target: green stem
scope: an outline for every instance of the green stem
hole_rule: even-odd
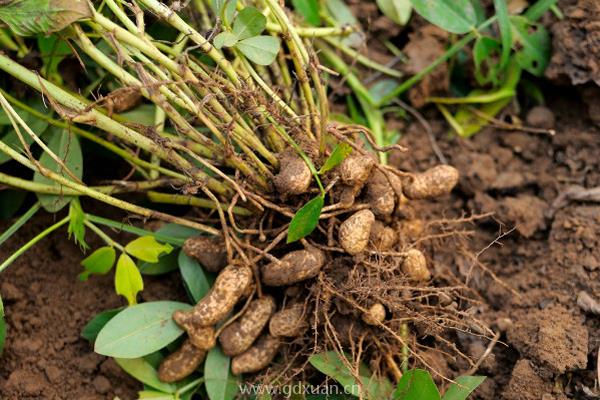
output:
[[[120,222],[118,222],[105,218],[91,214],[86,213],[85,218],[91,222],[113,228],[119,231],[123,231],[129,233],[139,236],[154,236],[158,240],[176,246],[182,246],[186,240],[150,231]]]
[[[356,29],[348,24],[343,26],[335,27],[295,27],[294,29],[298,35],[302,37],[313,38],[325,37],[338,36],[346,36],[356,31]],[[267,30],[274,33],[281,33],[285,30],[279,24],[271,22],[267,22],[266,27]]]
[[[87,219],[84,219],[84,224],[100,237],[105,243],[112,247],[114,247],[121,251],[121,252],[125,252],[125,250],[123,246],[122,246],[111,238],[99,228]]]
[[[191,206],[210,209],[216,210],[217,208],[213,201],[188,195],[169,194],[152,191],[148,191],[147,196],[149,200],[156,203],[160,203]],[[253,214],[250,210],[242,207],[235,206],[231,211],[235,214],[243,216],[249,216]],[[220,205],[222,209],[226,210],[230,205],[222,202]]]
[[[45,237],[70,221],[69,215],[58,222],[47,228],[24,245],[15,252],[8,257],[0,266],[0,273],[3,271],[15,261],[19,257],[28,250]]]
[[[16,220],[14,224],[13,224],[4,232],[0,236],[0,246],[15,233],[22,226],[30,220],[37,212],[41,207],[39,200],[24,214]]]
[[[177,390],[175,394],[177,396],[181,395],[198,386],[204,383],[204,378],[199,378],[195,380]]]

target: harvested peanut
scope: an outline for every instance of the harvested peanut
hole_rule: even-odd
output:
[[[457,169],[451,166],[445,165],[440,165],[427,170],[422,173],[414,175],[403,182],[403,190],[405,195],[411,199],[423,199],[437,197],[451,192],[451,191],[458,182],[459,177],[459,173]]]
[[[372,246],[376,249],[380,251],[385,251],[390,249],[396,244],[398,240],[398,236],[395,230],[387,226],[379,221],[375,221],[372,226],[370,236],[370,242]]]
[[[177,314],[177,317],[173,316],[176,323],[183,329],[187,332],[189,340],[194,346],[200,349],[205,350],[210,350],[215,346],[216,342],[215,331],[214,327],[210,326],[204,327],[195,325],[188,320],[182,320],[179,314]]]
[[[302,303],[297,303],[275,313],[272,317],[269,323],[269,331],[272,336],[279,337],[296,337],[301,335],[308,327],[306,312]]]
[[[167,357],[161,362],[158,372],[158,376],[161,381],[168,383],[176,382],[186,377],[195,371],[204,359],[207,351],[196,348],[189,340],[185,340],[179,350],[178,350]]]
[[[384,306],[380,303],[375,303],[369,308],[367,312],[363,313],[362,320],[369,325],[378,325],[382,323],[385,319],[386,313]]]
[[[355,255],[363,251],[367,247],[370,235],[372,225],[375,220],[374,214],[369,210],[361,210],[354,214],[341,224],[338,235],[338,239],[341,245],[348,254]]]
[[[293,284],[316,276],[325,263],[325,255],[323,251],[313,247],[310,247],[304,250],[293,251],[287,254],[278,262],[275,261],[262,266],[261,271],[262,283],[269,286],[280,286]]]
[[[311,183],[312,175],[308,166],[305,161],[296,154],[292,152],[284,152],[280,159],[280,171],[273,179],[275,187],[279,193],[286,195],[295,195],[305,193],[308,189]]]
[[[224,328],[219,337],[219,341],[224,354],[228,356],[234,356],[242,353],[248,349],[260,334],[264,327],[265,327],[275,308],[275,302],[272,297],[267,296],[252,301],[245,312],[240,318]]]
[[[340,176],[343,183],[357,190],[360,190],[367,180],[375,163],[372,157],[365,155],[351,155],[343,160],[339,167]]]
[[[396,197],[394,190],[385,174],[380,171],[375,171],[370,177],[367,182],[366,188],[366,201],[370,204],[372,212],[378,217],[382,219],[388,218],[393,212],[395,207]]]
[[[210,326],[214,325],[228,314],[237,302],[244,294],[252,283],[253,273],[251,269],[245,266],[228,266],[220,272],[213,286],[206,296],[199,301],[193,309],[185,311],[176,311],[173,315],[174,320],[180,325],[191,324],[195,326]]]
[[[277,354],[280,344],[280,340],[268,334],[266,334],[259,338],[256,344],[245,352],[234,357],[231,364],[231,370],[234,375],[238,375],[244,373],[250,373],[257,372],[268,366]]]
[[[426,281],[430,279],[431,275],[429,270],[427,267],[427,262],[425,257],[422,252],[416,249],[411,249],[407,251],[407,252],[404,260],[402,264],[402,271],[411,279],[417,281]]]
[[[196,236],[186,240],[183,246],[183,250],[185,254],[199,262],[204,269],[210,272],[218,272],[224,268],[227,264],[227,256],[222,238],[218,237],[202,236]]]

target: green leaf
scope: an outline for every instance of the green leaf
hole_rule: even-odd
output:
[[[204,369],[205,387],[210,400],[231,400],[235,398],[238,391],[238,381],[230,372],[230,358],[223,354],[220,347],[216,346],[209,351],[205,360]]]
[[[558,3],[558,0],[538,0],[532,5],[528,8],[524,15],[528,19],[531,21],[536,21],[543,16],[543,14],[549,10],[553,6]]]
[[[165,255],[160,256],[157,263],[143,262],[139,263],[138,268],[143,275],[160,275],[168,273],[173,271],[177,269],[178,265],[177,259],[179,254],[176,252],[172,252]]]
[[[76,178],[81,179],[83,174],[83,157],[78,137],[67,130],[59,129],[52,129],[53,134],[48,144],[48,148],[56,155],[73,174]],[[74,198],[70,196],[41,194],[37,195],[44,209],[52,213],[56,213],[70,202]],[[46,168],[61,175],[70,180],[74,179],[45,151],[39,159],[40,164]],[[33,178],[34,182],[62,187],[62,185],[58,185],[52,180],[44,176],[39,171],[35,171]]]
[[[299,210],[297,211],[292,220],[288,229],[287,243],[291,243],[303,238],[310,234],[317,226],[322,209],[324,205],[324,196],[318,196],[307,203]]]
[[[137,267],[131,258],[127,254],[123,253],[118,260],[115,275],[115,291],[126,298],[130,306],[137,304],[136,297],[138,292],[143,290],[143,279]]]
[[[91,342],[95,341],[99,333],[106,324],[114,317],[125,308],[121,307],[120,308],[107,310],[100,313],[94,316],[83,328],[81,333],[81,337]]]
[[[501,37],[502,45],[502,50],[500,62],[500,68],[504,68],[507,64],[509,60],[510,55],[512,48],[512,33],[507,2],[506,0],[494,0],[494,5],[498,21],[498,25]]]
[[[440,394],[428,371],[420,369],[413,369],[406,372],[399,381],[393,396],[393,400],[440,400]]]
[[[371,100],[374,104],[378,104],[387,96],[395,90],[399,85],[397,81],[393,79],[383,79],[378,81],[369,88],[369,93]]]
[[[144,236],[136,239],[129,243],[125,247],[125,251],[129,254],[143,261],[153,263],[157,263],[159,260],[159,256],[163,254],[169,254],[174,248],[168,243],[164,244],[158,243],[153,236]]]
[[[361,393],[361,387],[352,373],[348,368],[345,363],[337,352],[331,351],[314,355],[309,358],[311,365],[324,374],[334,379],[341,384],[346,392],[356,396],[361,396],[375,400],[388,398],[393,389],[391,382],[386,378],[376,377],[371,373],[367,366],[361,363],[358,371],[363,393]],[[346,355],[344,355],[352,366],[351,358]]]
[[[499,64],[495,60],[502,50],[502,46],[496,39],[486,36],[480,36],[477,39],[473,48],[473,58],[475,66],[475,75],[477,82],[481,85],[492,84],[496,87],[499,83],[501,78],[501,69]]]
[[[414,9],[424,18],[431,23],[438,26],[447,31],[458,34],[464,34],[476,28],[477,19],[475,9],[469,0],[411,0]]]
[[[468,397],[486,378],[485,376],[462,376],[455,379],[456,383],[453,383],[446,391],[441,400],[466,400]]]
[[[318,0],[292,0],[292,4],[294,8],[298,13],[304,17],[305,21],[311,25],[316,26],[320,26],[321,21],[319,10],[319,5]]]
[[[361,28],[356,17],[352,11],[343,0],[326,0],[325,3],[328,11],[332,18],[340,25],[349,25]],[[346,45],[352,47],[357,48],[364,43],[364,32],[354,32],[341,40]]]
[[[211,6],[214,12],[222,19],[226,26],[229,26],[233,18],[236,8],[237,0],[211,0]]]
[[[91,274],[97,274],[102,275],[108,273],[111,269],[115,261],[116,257],[115,249],[109,246],[105,246],[97,249],[91,254],[83,260],[81,261],[81,265],[84,267],[85,271],[79,274],[79,279],[83,281],[87,280]]]
[[[382,12],[386,16],[396,23],[400,25],[406,25],[410,18],[412,11],[412,5],[410,0],[377,0],[377,4]]]
[[[42,35],[38,35],[37,40],[38,49],[39,49],[44,66],[42,70],[42,75],[57,83],[62,83],[62,78],[57,70],[60,63],[66,56],[70,55],[72,51],[66,41],[62,40],[56,35],[46,36]]]
[[[318,170],[319,174],[323,174],[336,167],[352,152],[353,148],[348,144],[343,142],[338,144],[337,144],[333,151],[319,171]]]
[[[238,38],[232,33],[227,31],[223,32],[222,32],[215,36],[213,43],[216,48],[220,49],[224,47],[232,47],[238,42]]]
[[[280,43],[278,38],[271,36],[255,36],[242,40],[236,44],[236,47],[249,59],[253,62],[259,65],[270,65],[275,59],[280,48]]]
[[[3,303],[1,296],[0,297],[0,355],[2,354],[4,349],[6,337],[7,329],[7,325],[5,319],[5,315]]]
[[[8,220],[20,209],[23,204],[27,194],[28,193],[24,191],[7,189],[0,191],[0,220]]]
[[[109,321],[99,333],[95,343],[95,352],[102,355],[121,358],[139,358],[161,349],[174,341],[184,333],[172,319],[173,312],[177,310],[186,310],[192,308],[188,304],[170,301],[158,301],[140,304],[126,308]]]
[[[542,76],[550,60],[551,54],[551,42],[549,34],[543,25],[531,22],[524,17],[520,16],[511,16],[510,20],[513,29],[514,43],[518,49],[515,54],[517,61],[522,68],[536,76]]]
[[[81,19],[92,17],[92,11],[86,0],[13,0],[7,4],[0,6],[0,20],[4,21],[16,34],[23,36],[28,36],[40,33],[46,34],[59,31],[68,26],[72,23]]]
[[[79,245],[83,250],[89,249],[89,245],[85,241],[85,227],[84,223],[85,217],[84,213],[82,209],[78,198],[74,198],[70,203],[69,215],[70,219],[69,222],[68,231],[69,239],[73,236],[75,243]]]
[[[143,400],[147,399],[156,400],[177,400],[173,394],[170,394],[162,392],[154,391],[144,390],[139,392],[138,393],[138,400]]]
[[[157,230],[155,233],[158,240],[165,241],[160,239],[160,235],[161,236],[180,239],[183,241],[188,238],[194,236],[200,235],[201,231],[186,226],[180,225],[173,223],[167,223]]]
[[[266,25],[266,17],[257,9],[253,7],[246,7],[239,12],[239,13],[233,24],[233,33],[237,38],[237,40],[242,40],[256,36],[262,33]]]
[[[141,104],[135,108],[125,112],[119,114],[119,116],[132,123],[142,125],[149,127],[154,127],[155,125],[156,106],[153,104]]]
[[[116,363],[126,372],[137,380],[154,389],[167,393],[175,393],[176,389],[175,385],[162,382],[158,377],[158,374],[155,368],[142,358],[124,359],[126,358],[115,358]]]
[[[179,268],[187,291],[194,304],[195,304],[208,293],[211,285],[203,269],[197,261],[189,257],[182,251],[179,253],[178,262]]]

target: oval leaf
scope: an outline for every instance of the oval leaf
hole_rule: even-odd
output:
[[[28,36],[40,33],[46,34],[59,31],[78,20],[91,17],[92,11],[87,0],[14,0],[8,2],[4,1],[0,7],[0,19],[6,23],[16,34],[23,36]]]
[[[443,400],[466,400],[468,397],[486,378],[485,376],[462,376],[455,379],[456,383],[453,383],[446,391],[442,399]]]
[[[168,223],[159,228],[155,233],[157,239],[163,241],[167,242],[161,239],[161,236],[180,239],[183,241],[188,238],[194,236],[201,234],[199,230],[185,226],[172,223]]]
[[[116,258],[116,254],[115,249],[109,246],[105,246],[97,249],[91,254],[83,260],[82,259],[81,264],[84,268],[86,270],[79,275],[79,279],[83,281],[87,280],[90,274],[106,274],[111,270]]]
[[[496,56],[501,54],[502,48],[501,44],[496,39],[486,36],[480,36],[477,39],[473,48],[473,58],[475,66],[475,76],[479,85],[485,85],[491,82],[495,87],[499,84],[501,76],[500,77],[501,70],[500,65],[495,61],[497,58]]]
[[[420,400],[424,399],[431,400],[440,400],[439,392],[432,379],[431,375],[427,371],[420,369],[413,369],[405,373],[400,380],[394,393],[393,398],[396,400]]]
[[[139,381],[150,387],[161,391],[165,393],[173,393],[177,390],[175,385],[162,382],[158,377],[159,376],[155,368],[142,358],[127,359],[123,358],[115,358],[116,363],[127,373]]]
[[[106,324],[114,317],[124,309],[123,307],[115,309],[107,310],[102,312],[93,317],[84,327],[81,333],[81,337],[91,342],[95,341],[99,333]]]
[[[143,236],[132,241],[125,246],[125,251],[129,254],[143,261],[153,263],[157,263],[159,260],[159,256],[163,254],[168,254],[174,249],[169,243],[164,244],[158,243],[153,236]]]
[[[161,349],[176,340],[183,332],[172,319],[172,313],[177,310],[186,310],[191,308],[189,304],[169,301],[159,301],[140,304],[125,309],[109,321],[99,333],[95,343],[95,352],[103,355],[121,358],[139,358]]]
[[[498,25],[501,37],[502,45],[502,52],[500,62],[500,67],[503,68],[507,65],[510,55],[512,48],[512,33],[507,2],[506,0],[494,0],[494,5],[498,21]]]
[[[348,144],[343,142],[338,144],[337,144],[333,151],[319,171],[319,174],[322,174],[332,169],[338,165],[352,152],[353,148]]]
[[[204,374],[206,391],[210,400],[231,400],[235,398],[238,391],[238,381],[230,372],[230,358],[224,355],[218,346],[211,349],[207,355],[204,366]]]
[[[178,259],[178,263],[181,274],[188,293],[194,304],[198,302],[203,297],[204,297],[209,290],[211,285],[204,271],[198,262],[188,256],[182,251],[180,251]]]
[[[178,256],[177,252],[171,252],[171,253],[164,255],[160,257],[158,263],[143,262],[139,263],[138,268],[143,275],[160,275],[176,270],[178,265],[177,258],[178,260]]]
[[[292,220],[288,229],[287,243],[291,243],[307,236],[315,229],[319,221],[320,214],[324,204],[324,197],[318,196],[307,203],[299,210],[297,211]]]
[[[544,26],[540,24],[531,22],[524,17],[520,16],[514,16],[510,18],[513,29],[514,41],[520,49],[515,53],[516,59],[520,66],[527,71],[536,76],[542,76],[550,60],[551,54],[551,41],[548,33]]]
[[[0,138],[1,141],[12,148],[18,151],[23,151],[23,147],[21,141],[12,126],[8,117],[4,111],[0,109],[0,125],[11,125],[7,133]],[[16,112],[30,128],[35,133],[40,136],[46,131],[49,125],[47,121],[40,119],[25,111],[18,109]],[[25,103],[34,109],[45,114],[51,114],[51,112],[44,104],[42,100],[37,97]],[[27,145],[31,145],[33,142],[33,138],[21,129],[22,136]],[[2,152],[0,155],[0,164],[1,164],[13,159],[7,154]]]
[[[116,293],[124,296],[127,300],[129,305],[133,305],[137,303],[136,299],[137,293],[143,289],[143,279],[137,267],[131,258],[126,254],[122,254],[119,258],[116,269],[115,278],[115,287]]]
[[[319,10],[319,5],[318,0],[292,0],[292,4],[294,8],[298,13],[304,17],[305,21],[311,25],[316,26],[320,26],[321,21]]]
[[[220,49],[224,47],[231,47],[235,45],[238,41],[238,39],[233,33],[225,31],[220,33],[216,36],[215,37],[213,42],[214,46],[218,49]]]
[[[275,59],[280,47],[280,43],[278,38],[271,36],[255,36],[243,40],[237,43],[236,46],[245,56],[253,62],[259,65],[270,65]]]
[[[472,3],[468,0],[411,0],[413,7],[420,15],[431,23],[436,25],[452,33],[463,34],[468,32],[475,28],[477,21],[476,13]]]
[[[257,9],[253,7],[246,7],[239,12],[239,13],[233,24],[233,33],[238,41],[257,36],[265,29],[266,23],[266,17]]]
[[[412,11],[412,5],[410,0],[377,0],[377,4],[382,13],[396,23],[400,25],[405,25],[409,21]]]

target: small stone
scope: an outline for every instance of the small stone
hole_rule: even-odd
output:
[[[103,375],[99,375],[94,378],[92,384],[98,393],[105,394],[109,392],[111,388],[111,384],[109,380],[105,377]]]
[[[531,126],[545,129],[549,129],[554,128],[555,124],[555,117],[553,112],[547,108],[543,106],[536,106],[531,109],[527,114],[526,119],[527,124]]]
[[[56,384],[60,382],[62,377],[62,372],[59,367],[53,366],[52,365],[45,368],[45,372],[46,376],[51,383]]]
[[[3,282],[0,288],[0,292],[4,301],[20,301],[23,297],[23,293],[13,284],[9,282]]]

